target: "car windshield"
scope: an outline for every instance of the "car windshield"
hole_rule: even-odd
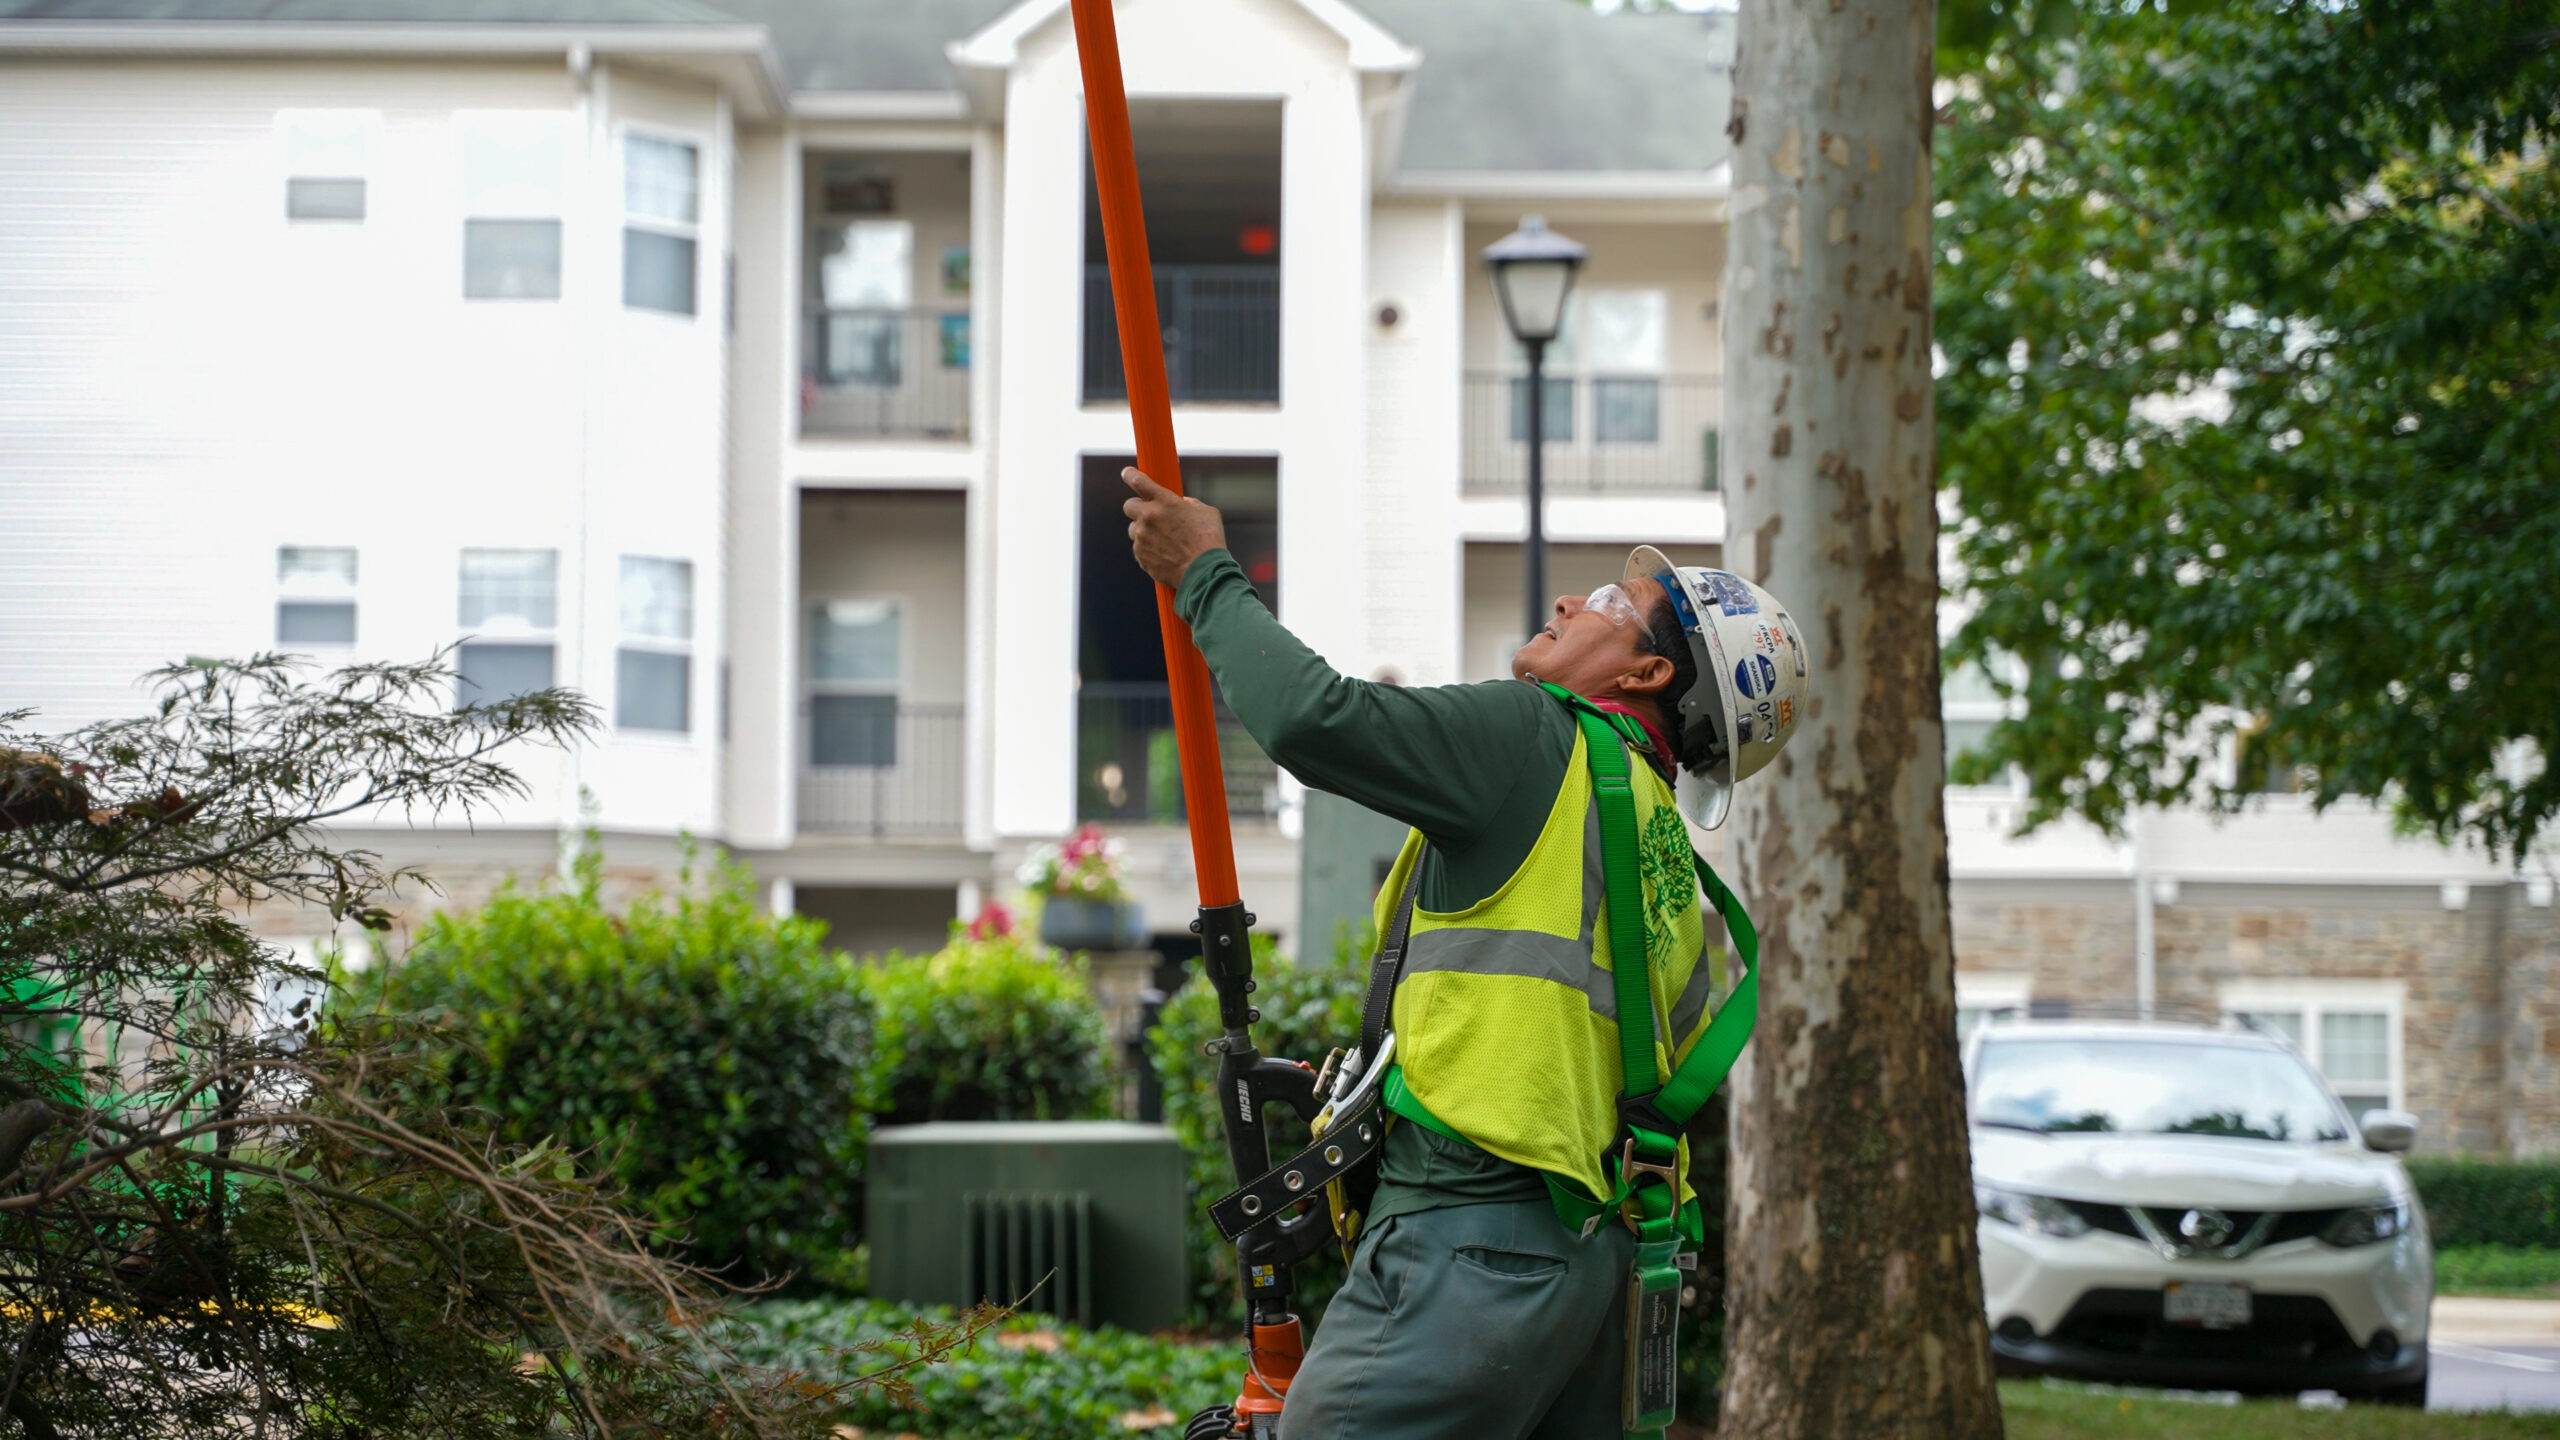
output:
[[[2285,1050],[2249,1045],[2143,1040],[2014,1039],[1985,1039],[1970,1086],[1973,1124],[2048,1133],[2187,1134],[2301,1142],[2347,1139],[2342,1113],[2300,1059]]]

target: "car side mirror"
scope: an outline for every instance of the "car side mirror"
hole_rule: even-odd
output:
[[[2365,1112],[2360,1121],[2360,1130],[2363,1143],[2370,1150],[2385,1153],[2403,1153],[2413,1148],[2417,1134],[2418,1118],[2409,1112],[2386,1109]]]

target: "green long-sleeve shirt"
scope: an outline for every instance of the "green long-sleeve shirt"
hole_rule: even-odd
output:
[[[1232,555],[1222,549],[1200,556],[1185,570],[1176,607],[1188,624],[1230,709],[1270,758],[1308,786],[1337,794],[1416,828],[1429,840],[1417,903],[1433,911],[1463,910],[1495,892],[1526,859],[1544,825],[1572,754],[1577,725],[1570,713],[1533,685],[1516,681],[1433,687],[1405,687],[1361,681],[1339,673],[1270,615]],[[1545,1184],[1536,1173],[1409,1123],[1391,1128],[1370,1221],[1455,1204],[1545,1198]]]

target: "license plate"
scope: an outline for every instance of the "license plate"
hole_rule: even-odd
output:
[[[2206,1282],[2171,1282],[2164,1288],[2164,1317],[2167,1322],[2218,1330],[2246,1327],[2252,1320],[2252,1293],[2247,1287],[2235,1284]]]

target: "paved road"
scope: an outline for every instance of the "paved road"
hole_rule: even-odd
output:
[[[2462,1343],[2438,1339],[2430,1344],[2429,1410],[2521,1410],[2560,1411],[2560,1347]]]

